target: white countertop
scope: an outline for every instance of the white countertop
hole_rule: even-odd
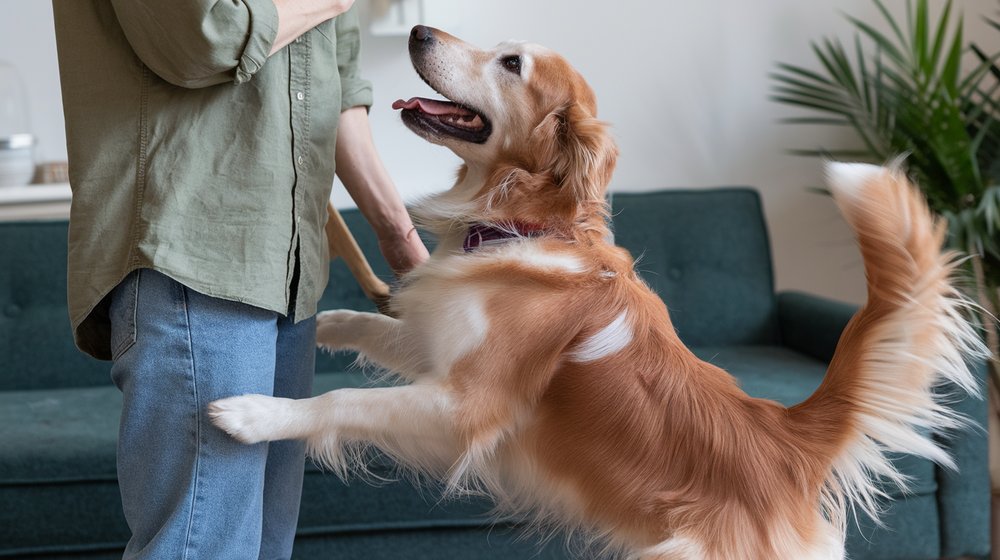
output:
[[[0,205],[32,204],[48,202],[67,201],[71,200],[71,193],[69,184],[61,184],[35,185],[8,187],[0,187]]]
[[[71,199],[71,190],[69,184],[44,184],[13,187],[0,187],[0,221],[4,221],[68,219]]]

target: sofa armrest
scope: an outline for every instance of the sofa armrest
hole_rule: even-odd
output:
[[[782,344],[794,350],[827,363],[831,360],[842,332],[850,320],[858,310],[857,306],[801,292],[784,292],[777,295],[778,319]]]
[[[965,395],[956,387],[946,386],[945,391],[956,396],[948,402],[950,407],[970,420],[971,427],[955,430],[934,437],[950,452],[958,467],[957,471],[937,466],[938,500],[941,527],[942,557],[953,558],[986,558],[990,551],[990,534],[991,490],[989,468],[987,432],[988,428],[988,404],[986,394],[979,397]],[[970,363],[970,369],[986,393],[988,364],[983,360]]]

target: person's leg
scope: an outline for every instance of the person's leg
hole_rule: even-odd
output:
[[[244,559],[257,557],[261,540],[264,475],[268,445],[243,446],[215,427],[206,416],[206,404],[220,398],[248,393],[271,394],[273,387],[278,315],[255,307],[201,295],[159,273],[144,268],[128,278],[112,293],[111,312],[114,359],[111,376],[123,393],[123,408],[119,438],[118,473],[124,511],[132,533],[124,558]]]
[[[259,559],[264,560],[288,559],[291,555],[301,499],[304,467],[304,443],[300,441],[276,441],[269,444],[264,493],[263,535]],[[298,399],[311,396],[315,366],[316,340],[316,325],[314,317],[296,323],[286,318],[278,318],[278,338],[274,390],[273,396]]]

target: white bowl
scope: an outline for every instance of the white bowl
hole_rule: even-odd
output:
[[[0,187],[21,186],[29,184],[34,174],[35,169],[33,153],[34,137],[28,134],[19,134],[0,139]]]

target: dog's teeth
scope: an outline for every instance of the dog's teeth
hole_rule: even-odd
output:
[[[475,130],[482,127],[483,125],[481,118],[477,115],[473,114],[463,114],[459,115],[455,114],[438,115],[439,120],[449,125],[462,128]]]

